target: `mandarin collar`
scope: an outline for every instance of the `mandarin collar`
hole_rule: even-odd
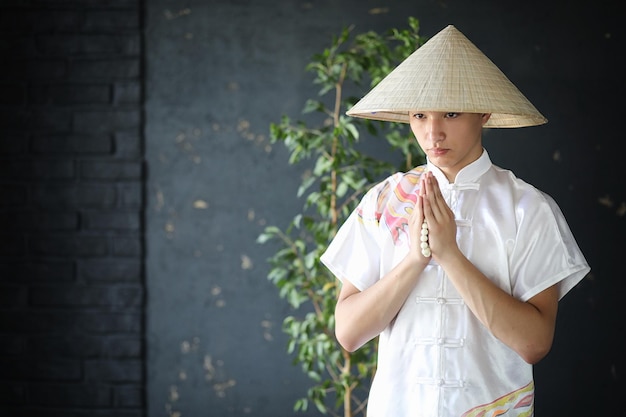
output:
[[[429,171],[433,172],[440,186],[450,186],[455,184],[458,185],[475,182],[486,172],[487,172],[492,165],[488,152],[483,147],[483,151],[480,157],[475,161],[464,167],[457,174],[454,183],[450,183],[442,171],[427,159],[427,167]]]

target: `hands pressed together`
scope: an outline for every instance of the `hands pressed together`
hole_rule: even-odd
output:
[[[458,246],[456,242],[456,226],[454,214],[445,201],[435,176],[429,171],[423,173],[420,179],[420,190],[414,210],[409,221],[409,230],[411,246],[411,254],[423,258],[426,263],[428,259],[421,253],[420,240],[422,225],[425,219],[428,226],[428,241],[432,257],[440,263],[448,255],[458,251]]]

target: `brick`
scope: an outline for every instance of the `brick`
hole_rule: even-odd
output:
[[[116,259],[114,260],[96,261],[92,260],[82,261],[78,263],[78,279],[82,282],[91,282],[95,283],[108,282],[110,283],[119,282],[140,283],[142,278],[142,269],[140,260],[120,260]]]
[[[27,262],[12,262],[0,263],[0,281],[7,282],[72,282],[75,278],[75,268],[73,262],[69,261],[65,262],[49,261],[50,262],[40,261],[31,261]]]
[[[37,56],[36,41],[35,37],[31,33],[22,35],[0,38],[0,53],[3,56],[9,56],[13,59],[29,59]],[[1,17],[4,13],[0,13]]]
[[[24,33],[47,33],[54,31],[77,29],[82,25],[81,20],[84,16],[83,13],[67,10],[62,11],[44,10],[37,8],[25,8],[7,9],[5,8],[0,18],[0,23],[5,33],[19,34]]]
[[[29,102],[36,105],[59,105],[82,104],[108,104],[111,100],[111,86],[107,84],[48,84],[42,85],[32,85],[29,90]]]
[[[85,135],[66,134],[60,135],[56,135],[35,135],[32,139],[30,145],[30,150],[35,153],[56,154],[77,154],[94,155],[92,154],[105,155],[113,153],[113,141],[110,135],[104,134]]]
[[[136,0],[35,0],[36,4],[46,6],[61,6],[68,7],[72,6],[77,7],[101,7],[114,8],[137,9],[139,4]]]
[[[11,258],[24,256],[26,253],[26,241],[24,236],[16,234],[7,234],[3,232],[0,235],[0,257],[7,257]]]
[[[128,286],[118,287],[90,286],[43,286],[31,287],[30,294],[30,304],[34,306],[42,306],[49,307],[53,306],[70,307],[82,306],[89,307],[105,307],[122,308],[126,309],[140,307],[143,302],[143,290],[138,286],[132,287]]]
[[[45,130],[54,132],[61,131],[67,131],[70,129],[72,122],[72,112],[68,109],[61,109],[56,107],[54,108],[36,108],[32,113],[29,120],[30,126],[28,126],[29,130]]]
[[[3,130],[11,129],[20,130],[26,130],[30,124],[31,115],[31,111],[27,109],[16,108],[12,108],[4,112],[0,112],[0,129],[4,128]]]
[[[141,225],[140,214],[136,211],[129,212],[127,211],[115,210],[117,211],[101,212],[83,212],[82,216],[84,228],[88,230],[128,230],[135,231],[139,230]]]
[[[59,334],[57,335],[35,336],[27,336],[24,349],[25,353],[34,357],[50,358],[86,358],[101,357],[105,353],[103,345],[109,337],[97,336],[90,336],[79,334]]]
[[[57,131],[68,131],[72,123],[72,115],[71,111],[67,109],[49,108],[45,110],[41,109],[29,109],[13,108],[0,114],[0,128],[13,129],[20,131],[36,131],[40,130]]]
[[[112,307],[127,310],[134,308],[141,308],[144,304],[144,289],[140,286],[126,286],[117,288],[110,291],[111,296],[110,301]]]
[[[22,83],[0,83],[0,91],[2,91],[2,94],[0,94],[0,106],[10,105],[13,106],[18,106],[22,105],[26,103],[27,91],[26,85]],[[1,48],[0,53],[2,53]]]
[[[13,381],[9,382],[0,382],[0,402],[3,406],[18,405],[25,405],[26,403],[25,384],[20,382]],[[4,416],[6,414],[0,414]],[[12,412],[10,415],[13,416]]]
[[[71,358],[102,358],[125,359],[141,359],[143,354],[143,344],[141,335],[132,336],[98,335],[72,334],[60,334],[56,335],[36,336],[27,336],[23,349],[25,354],[38,357]],[[13,348],[12,352],[16,350],[19,354],[22,348],[21,343],[22,337],[12,336],[12,339],[0,337],[0,341],[6,340],[8,345],[11,345],[11,339],[19,341],[20,345]]]
[[[45,359],[31,358],[18,360],[14,358],[8,359],[0,358],[0,368],[5,378],[16,380],[28,380],[33,381],[52,380],[60,382],[76,381],[82,378],[82,374],[81,363],[77,360],[57,359],[49,358]]]
[[[76,206],[77,196],[77,186],[73,185],[51,185],[49,186],[34,186],[31,191],[30,198],[31,205],[35,208],[55,209],[68,208],[72,208]],[[113,190],[112,194],[115,195]]]
[[[112,395],[111,388],[107,385],[92,382],[84,384],[29,384],[28,400],[29,404],[39,406],[54,406],[58,407],[62,406],[85,407],[110,407],[112,404]]]
[[[0,316],[0,332],[11,333],[20,335],[34,333],[50,333],[66,331],[73,331],[78,325],[76,314],[73,312],[60,311],[50,312],[17,312],[5,311]]]
[[[12,9],[5,6],[0,14],[0,25],[1,31],[5,34],[12,33],[10,34],[31,33],[35,28],[34,17],[40,13],[34,13],[30,11],[22,9]],[[15,39],[15,35],[10,38]]]
[[[0,135],[0,155],[14,157],[26,153],[28,144],[27,135],[22,133],[14,133],[8,134]],[[2,111],[1,107],[0,111]]]
[[[27,288],[24,286],[18,286],[14,285],[10,286],[6,285],[2,285],[0,293],[0,310],[10,309],[14,309],[23,308],[27,306]]]
[[[140,334],[134,337],[116,337],[110,336],[106,338],[104,351],[102,356],[113,358],[133,358],[138,359],[143,357],[143,340]]]
[[[10,33],[14,34],[25,33],[74,32],[117,32],[132,29],[139,29],[139,15],[138,10],[108,10],[104,9],[98,10],[47,10],[43,11],[39,9],[9,9],[5,8],[0,15],[0,27],[4,33]]]
[[[30,197],[30,201],[33,206],[46,209],[75,208],[79,209],[86,208],[110,208],[115,206],[117,201],[117,190],[114,184],[83,184],[81,185],[66,185],[58,186],[54,185],[46,186],[37,186],[33,187]]]
[[[108,360],[86,360],[84,365],[85,367],[85,380],[90,381],[123,382],[142,382],[142,364],[141,360],[116,360],[110,359]]]
[[[87,11],[82,18],[82,31],[88,32],[97,31],[113,31],[115,32],[133,29],[140,30],[140,19],[139,12],[136,8],[132,10],[109,10]]]
[[[130,182],[118,183],[119,207],[128,209],[131,208],[139,209],[143,208],[143,188],[142,183],[137,181],[138,182]]]
[[[6,417],[145,417],[145,412],[141,409],[137,408],[133,409],[109,408],[81,407],[82,408],[68,407],[63,408],[59,407],[39,407],[35,408],[31,407],[16,409],[10,409],[10,415]],[[3,417],[5,416],[0,414]]]
[[[108,253],[108,238],[104,236],[51,236],[47,235],[39,236],[32,237],[29,241],[29,249],[34,255],[53,256],[74,256],[83,257],[103,256]]]
[[[113,388],[113,395],[114,399],[113,402],[115,406],[120,407],[140,407],[144,406],[144,390],[141,386],[135,385],[118,385]]]
[[[140,159],[142,155],[142,143],[141,134],[137,128],[136,130],[122,131],[116,131],[114,135],[115,143],[115,156],[119,158],[131,158]]]
[[[96,307],[110,304],[104,299],[108,297],[106,288],[86,287],[82,286],[80,287],[64,285],[65,286],[39,286],[31,289],[30,300],[31,305],[37,307],[49,307],[60,306],[65,307],[88,306]]]
[[[77,230],[78,226],[78,217],[77,213],[58,212],[57,213],[51,212],[21,212],[4,212],[0,213],[0,228],[7,230]]]
[[[142,165],[140,162],[132,161],[127,162],[125,161],[90,161],[88,162],[82,162],[80,166],[80,174],[81,178],[89,179],[108,180],[134,180],[141,179],[142,175]]]
[[[43,54],[52,56],[57,55],[66,57],[77,56],[82,56],[91,54],[98,55],[115,55],[138,56],[140,49],[140,40],[139,35],[135,34],[123,35],[99,35],[87,34],[55,35],[48,34],[37,37],[37,48]]]
[[[76,206],[79,208],[107,208],[115,206],[117,199],[117,192],[114,185],[102,185],[90,184],[88,185],[81,185],[76,188]]]
[[[61,79],[68,74],[67,62],[63,59],[48,58],[50,59],[21,59],[3,61],[3,67],[0,73],[0,80],[13,81],[18,80],[25,80],[32,81],[46,79],[46,80]]]
[[[103,333],[107,334],[114,333],[140,333],[142,330],[143,316],[141,313],[121,312],[123,313],[91,314],[85,314],[81,317],[80,328],[89,332],[98,334]]]
[[[116,237],[112,238],[112,245],[113,243],[112,253],[114,256],[135,257],[142,255],[142,247],[141,240],[139,236],[127,236],[123,237]]]
[[[22,335],[27,335],[35,333],[42,334],[65,334],[72,335],[77,333],[91,335],[116,333],[121,334],[139,334],[142,330],[142,313],[136,312],[122,312],[96,313],[70,309],[39,312],[30,311],[26,312],[16,312],[8,310],[0,314],[0,332]]]
[[[73,127],[75,132],[79,133],[110,132],[137,127],[139,127],[141,122],[139,110],[133,109],[128,110],[113,110],[91,111],[77,111],[74,115],[74,122]]]
[[[72,160],[52,159],[27,159],[21,158],[16,160],[6,161],[0,164],[0,177],[7,179],[70,179],[74,177],[74,163]]]
[[[14,34],[29,33],[27,34],[48,32],[52,30],[65,30],[78,27],[82,15],[71,11],[57,12],[48,10],[44,11],[33,9],[27,9],[23,8],[17,9],[4,8],[0,16],[0,26],[3,32]]]
[[[27,201],[28,197],[27,190],[25,186],[18,185],[14,185],[0,184],[0,207],[8,207],[23,206]]]
[[[34,51],[34,36],[22,36],[21,39],[16,36],[10,36],[5,35],[4,37],[0,37],[0,53],[3,56],[10,56],[14,58],[24,59],[30,55],[34,55],[34,53],[32,52],[30,54],[22,49],[24,45],[21,45],[23,39],[29,39],[31,42],[31,52]],[[0,18],[4,15],[0,12]]]
[[[84,79],[94,80],[103,79],[107,80],[114,79],[137,79],[140,75],[140,60],[138,59],[120,59],[98,60],[88,60],[86,59],[73,61],[69,69],[69,75],[73,80]]]
[[[17,335],[10,335],[0,335],[0,355],[5,356],[16,356],[21,354],[25,350],[24,345],[24,337]]]
[[[139,104],[141,100],[141,85],[139,81],[133,81],[135,82],[128,81],[130,82],[119,82],[114,84],[113,89],[113,102],[116,104]]]

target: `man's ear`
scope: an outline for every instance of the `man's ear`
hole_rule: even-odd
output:
[[[483,127],[491,117],[491,113],[483,113],[481,116],[482,122]]]

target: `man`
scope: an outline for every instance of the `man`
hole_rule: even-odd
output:
[[[482,144],[483,127],[516,127],[538,125],[547,121],[501,72],[501,71],[453,26],[448,26],[405,60],[347,113],[352,116],[410,123],[411,129],[427,158],[427,164],[405,173],[394,174],[371,189],[346,221],[321,259],[342,283],[335,312],[337,340],[350,352],[379,335],[378,368],[369,396],[368,417],[532,415],[534,408],[534,385],[531,367],[549,352],[553,339],[558,301],[591,270],[580,251],[559,208],[550,197],[501,168],[492,164]]]

